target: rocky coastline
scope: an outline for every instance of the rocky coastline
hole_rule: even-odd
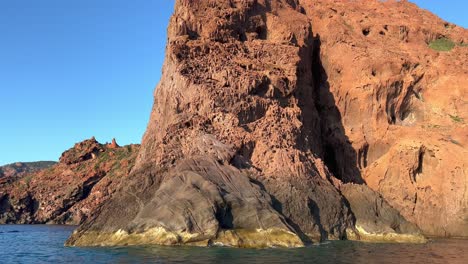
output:
[[[162,245],[225,246],[246,248],[299,247],[328,240],[353,240],[373,242],[424,243],[428,237],[468,237],[468,150],[467,105],[468,31],[445,21],[407,1],[389,1],[289,0],[177,0],[168,30],[168,40],[162,77],[154,93],[154,103],[149,123],[141,144],[121,147],[115,142],[104,146],[93,139],[82,142],[63,154],[59,164],[34,175],[25,191],[20,191],[23,180],[16,187],[0,186],[0,222],[81,224],[67,241],[66,246],[115,246]],[[455,45],[448,51],[436,50],[432,42],[449,39]]]

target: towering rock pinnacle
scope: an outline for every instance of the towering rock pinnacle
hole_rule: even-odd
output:
[[[113,149],[118,148],[120,147],[116,141],[115,137],[114,139],[113,137],[112,141],[108,146],[108,147]]]
[[[376,7],[389,12],[383,19],[390,20],[393,13],[415,11],[416,7],[407,3],[382,3],[368,0],[368,9],[361,10],[356,3],[339,1],[253,0],[177,0],[168,31],[168,42],[162,79],[155,91],[155,100],[150,120],[133,172],[114,197],[102,209],[97,217],[90,219],[75,232],[67,243],[71,245],[115,245],[160,244],[224,245],[241,247],[298,246],[325,239],[371,239],[402,241],[422,241],[419,229],[404,218],[392,205],[399,209],[395,201],[387,203],[378,193],[361,184],[375,176],[362,177],[371,171],[364,170],[395,143],[396,134],[378,141],[382,134],[392,133],[393,126],[409,123],[408,116],[418,118],[417,110],[409,111],[417,102],[408,98],[419,91],[417,84],[422,77],[416,63],[408,64],[395,58],[388,59],[403,67],[399,75],[392,74],[399,66],[376,64],[366,72],[356,76],[354,61],[361,67],[369,56],[364,54],[364,47],[382,40],[372,39],[376,29],[370,26],[345,34],[339,30],[351,30],[357,14]],[[367,74],[387,81],[383,83],[372,82],[359,88],[367,94],[360,109],[357,96],[354,86]],[[391,52],[381,43],[376,49],[369,48],[371,56],[390,57]],[[404,41],[413,38],[407,27],[398,34]],[[341,18],[335,26],[329,23],[344,16],[348,11],[349,19]],[[394,33],[394,24],[386,26],[389,35]],[[401,49],[402,58],[406,48],[395,45],[391,48]],[[385,132],[379,127],[385,119]],[[372,99],[372,93],[369,88],[379,93]],[[423,19],[430,13],[418,13]],[[335,45],[340,53],[334,54]]]

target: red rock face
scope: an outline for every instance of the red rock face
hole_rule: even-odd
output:
[[[121,182],[125,180],[134,162],[139,146],[135,145],[118,148],[111,148],[98,143],[94,138],[77,144],[71,149],[65,152],[62,156],[59,163],[43,170],[27,173],[11,181],[0,183],[0,223],[15,224],[79,224],[89,217],[96,213],[98,208],[117,190]]]
[[[352,215],[339,191],[332,184],[333,178],[319,157],[322,152],[320,118],[317,110],[313,71],[314,40],[310,20],[294,1],[177,1],[169,32],[169,40],[162,80],[155,92],[155,103],[134,171],[134,181],[128,183],[128,190],[110,203],[94,223],[88,223],[82,230],[84,237],[95,230],[113,232],[124,230],[129,233],[143,233],[152,228],[180,235],[174,243],[185,243],[182,234],[192,234],[191,242],[215,243],[225,230],[253,233],[257,230],[278,230],[294,236],[301,244],[313,240],[345,237],[347,228],[353,226]],[[125,218],[115,219],[115,209],[126,213]],[[244,245],[238,238],[232,246],[254,246],[248,243]],[[70,243],[83,244],[77,234]],[[152,241],[167,244],[161,236]],[[135,198],[142,207],[134,206]],[[273,240],[261,241],[269,245]],[[95,240],[91,243],[107,243]]]
[[[321,76],[319,83],[321,116],[325,117],[325,144],[329,145],[331,161],[327,163],[337,177],[345,181],[364,181],[373,189],[379,193],[406,218],[419,226],[429,236],[468,236],[468,195],[466,191],[468,180],[466,172],[468,155],[466,148],[468,133],[466,125],[468,107],[466,102],[468,69],[467,48],[459,43],[467,43],[468,35],[466,30],[446,22],[406,1],[381,3],[377,1],[365,1],[365,5],[345,1],[302,1],[302,7],[312,20],[314,36],[320,44],[320,63],[315,64]],[[431,42],[445,37],[457,44],[449,52],[439,52],[428,47]],[[342,128],[351,148],[343,148],[342,134],[333,132]]]
[[[449,24],[405,1],[261,1],[188,1],[178,0],[168,31],[169,37],[162,79],[155,91],[155,103],[136,163],[129,181],[92,221],[87,221],[69,241],[71,245],[172,244],[225,244],[236,246],[298,246],[292,237],[284,238],[283,234],[292,234],[304,244],[319,239],[345,238],[357,226],[375,234],[416,234],[418,228],[404,221],[410,220],[430,236],[467,236],[466,149],[466,84],[467,31]],[[432,49],[436,39],[454,46],[447,53]],[[278,237],[264,236],[252,243],[259,230],[276,230]],[[368,208],[377,203],[379,208]]]

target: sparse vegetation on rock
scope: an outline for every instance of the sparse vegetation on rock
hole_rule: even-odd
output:
[[[437,51],[450,51],[454,48],[456,47],[456,43],[451,40],[447,38],[439,38],[429,43],[429,47]]]

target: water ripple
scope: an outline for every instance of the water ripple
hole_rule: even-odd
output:
[[[268,249],[260,250],[225,248],[167,247],[127,247],[105,248],[69,248],[63,247],[63,243],[72,232],[75,227],[57,226],[7,226],[0,226],[0,262],[5,264],[12,263],[140,263],[239,263],[313,263],[317,264],[326,263],[350,264],[361,263],[375,263],[392,264],[413,263],[436,264],[441,263],[465,264],[468,257],[468,240],[436,240],[424,245],[402,244],[377,244],[342,241],[327,242],[300,249]]]

